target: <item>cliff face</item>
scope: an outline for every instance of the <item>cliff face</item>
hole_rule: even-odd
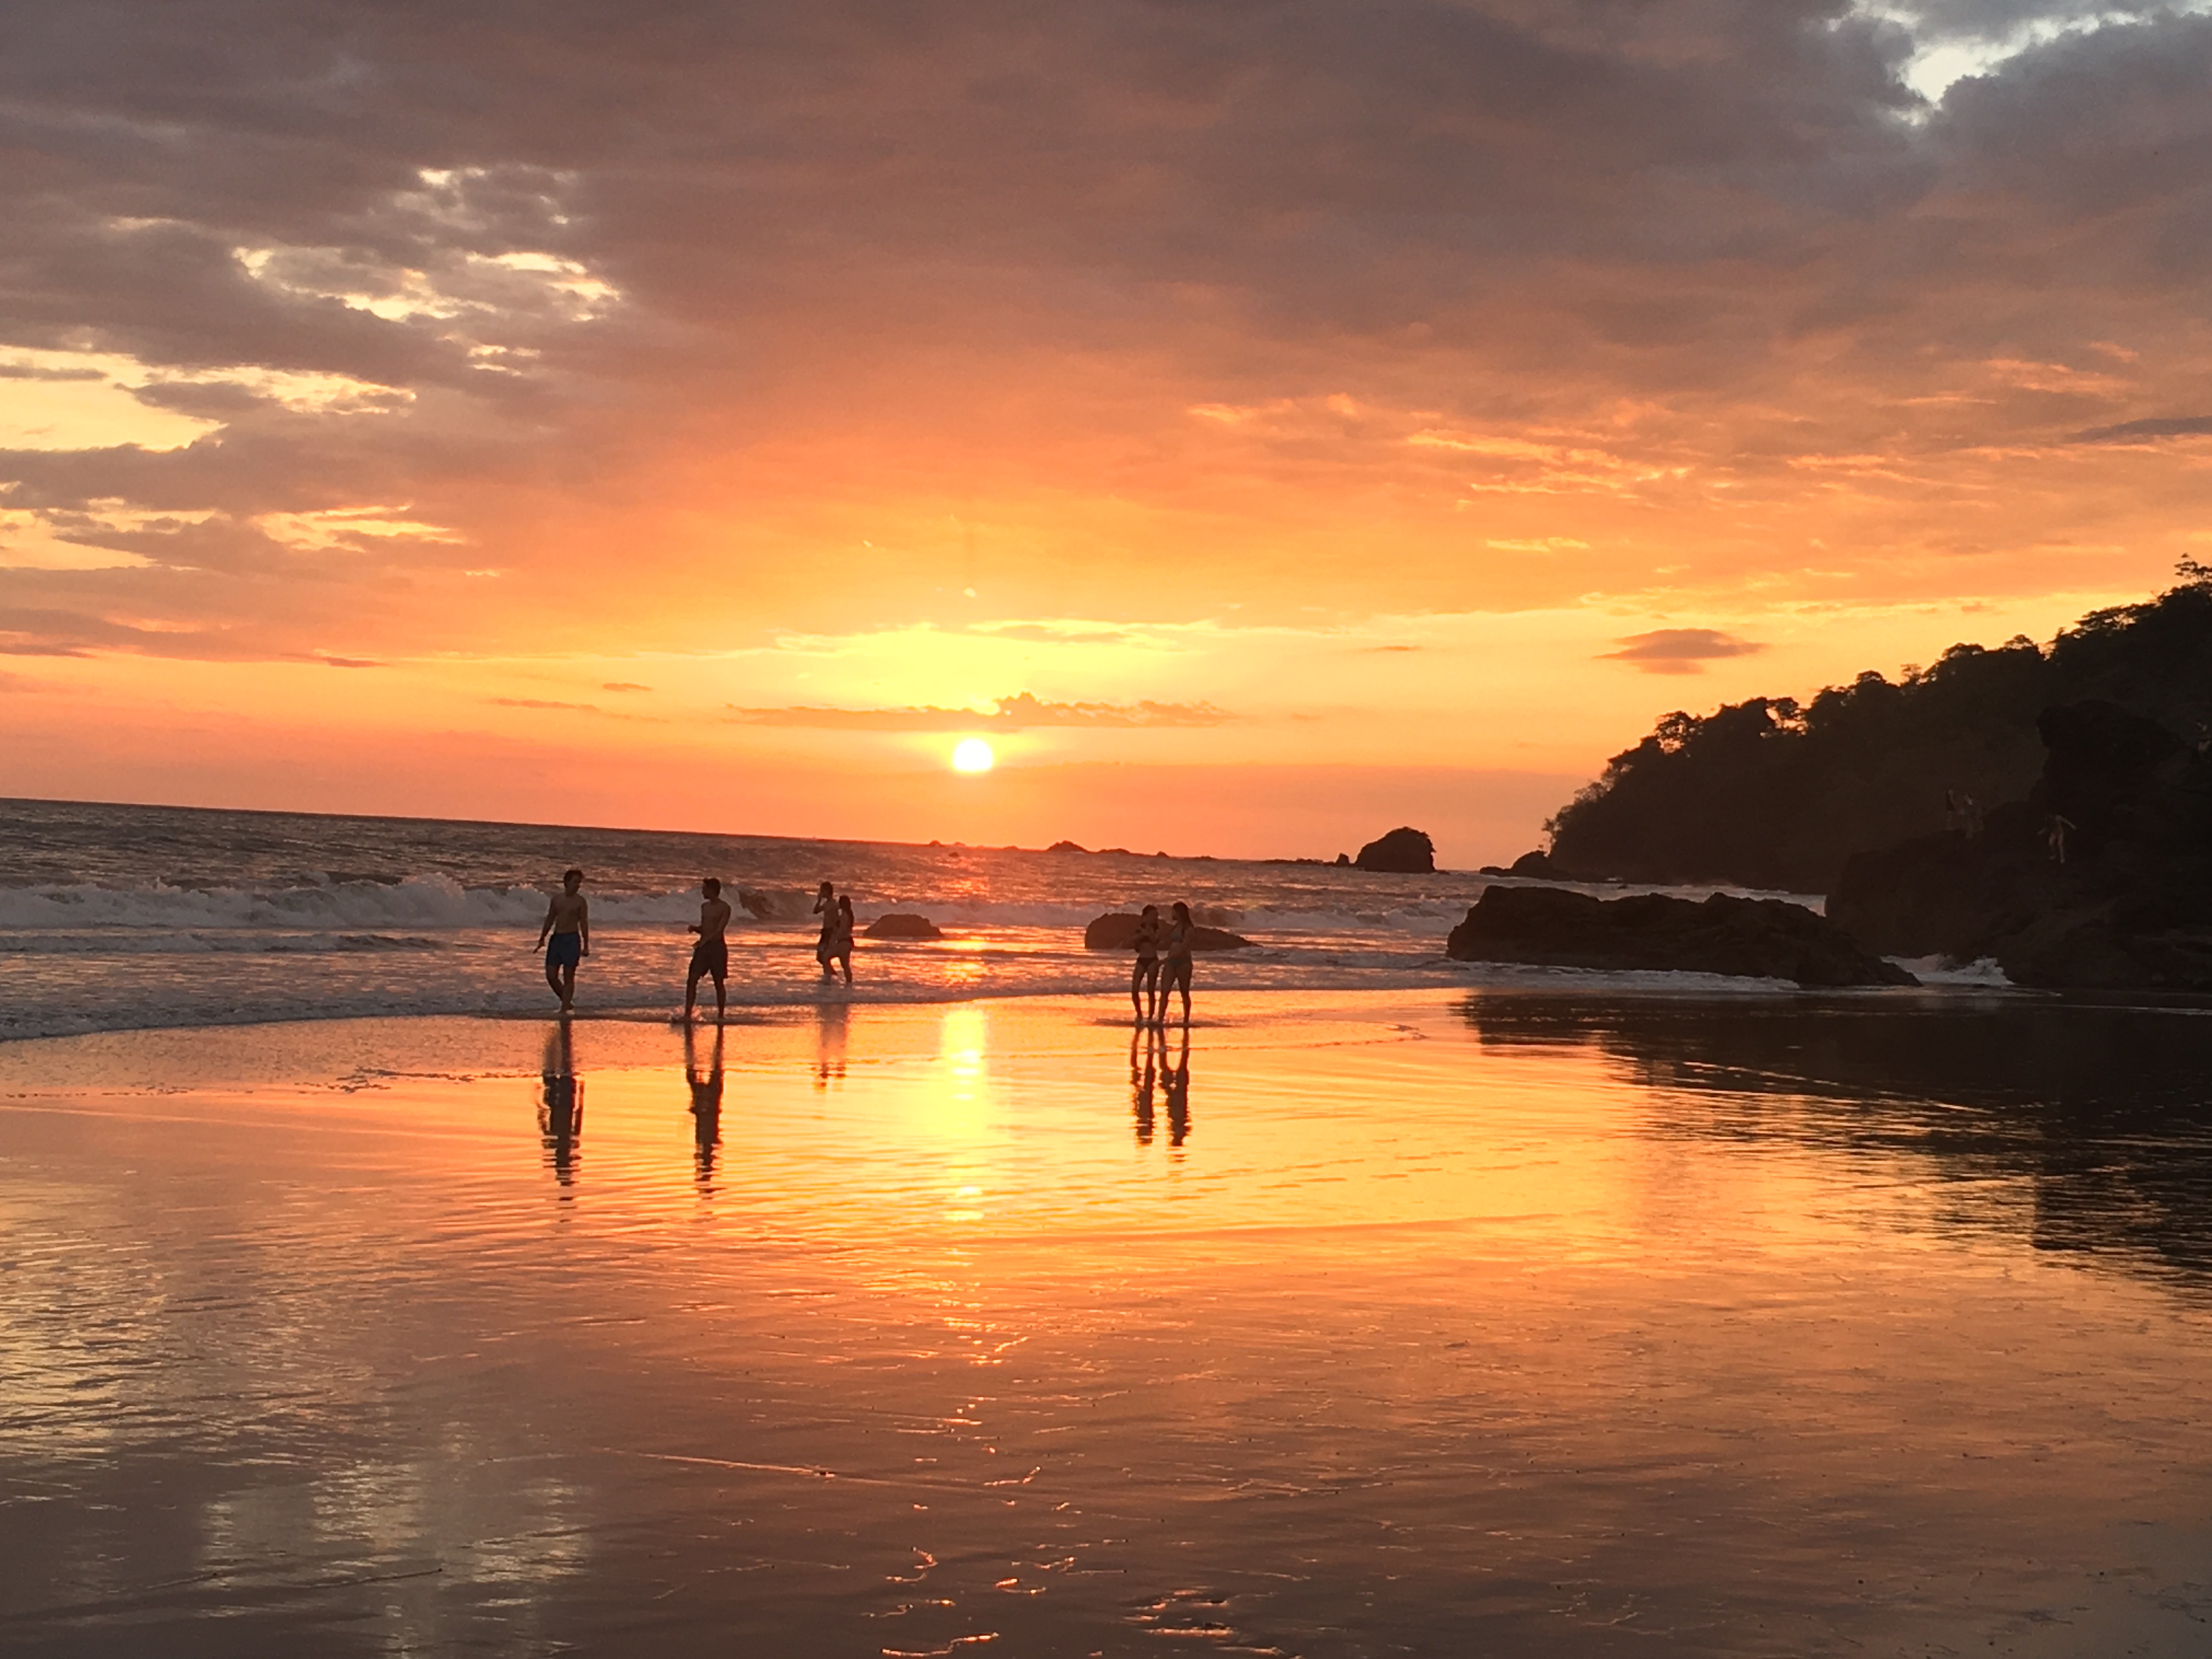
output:
[[[2048,750],[2041,776],[2026,799],[1993,811],[1980,826],[1924,836],[1850,859],[1828,899],[1828,917],[1865,945],[1893,954],[1996,958],[2014,983],[2054,988],[2212,991],[2212,761],[2159,724],[2101,700],[2045,711],[2037,725]]]

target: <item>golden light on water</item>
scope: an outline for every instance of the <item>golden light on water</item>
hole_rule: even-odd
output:
[[[995,757],[990,744],[981,738],[970,737],[959,741],[952,750],[951,763],[955,770],[966,774],[979,774],[989,771],[994,766]]]

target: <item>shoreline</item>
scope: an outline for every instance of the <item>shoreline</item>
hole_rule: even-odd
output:
[[[1245,999],[1286,1000],[1392,999],[1419,1002],[1479,994],[1578,997],[1606,1000],[1790,1001],[1936,1000],[1954,1005],[1988,998],[2044,1000],[2120,1007],[2212,1008],[2212,996],[2052,993],[1976,981],[1901,987],[1804,988],[1789,981],[1652,970],[1606,970],[1470,961],[1453,965],[1468,972],[1465,982],[1353,986],[1237,985],[1197,993],[1200,1003]],[[23,1045],[160,1033],[224,1032],[378,1023],[467,1021],[504,1026],[556,1024],[562,1017],[550,1006],[546,1010],[466,1008],[241,1013],[238,1018],[101,1024],[80,1030],[0,1034],[0,1055]],[[998,987],[967,994],[919,985],[908,994],[858,994],[741,1002],[732,997],[723,1024],[728,1029],[788,1025],[830,1011],[878,1012],[1062,1001],[1127,1003],[1126,987],[1073,991],[1061,984],[1030,988]],[[679,1016],[655,1006],[574,1009],[568,1018],[578,1026],[681,1030]],[[712,1018],[694,1022],[701,1031],[713,1030]],[[1194,1029],[1209,1022],[1199,1012]],[[668,1007],[680,1006],[680,990]]]

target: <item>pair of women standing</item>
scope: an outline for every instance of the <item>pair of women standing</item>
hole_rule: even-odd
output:
[[[842,967],[845,984],[852,984],[851,957],[854,947],[854,918],[850,896],[836,895],[830,881],[821,882],[813,909],[823,920],[816,952],[824,981],[835,979],[835,967]]]
[[[1180,989],[1184,1024],[1190,1020],[1192,970],[1191,944],[1194,926],[1188,903],[1178,900],[1172,904],[1169,919],[1163,920],[1156,905],[1146,904],[1140,914],[1134,939],[1137,958],[1131,987],[1132,1002],[1139,1018],[1158,1025],[1165,1020],[1167,994]]]

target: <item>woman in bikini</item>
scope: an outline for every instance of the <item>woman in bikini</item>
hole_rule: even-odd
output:
[[[1132,1002],[1138,1022],[1150,1020],[1158,997],[1160,965],[1158,953],[1162,927],[1157,905],[1148,904],[1143,907],[1133,939],[1136,957],[1131,988]]]
[[[1194,926],[1188,903],[1177,900],[1171,908],[1171,918],[1166,931],[1165,970],[1153,1024],[1164,1024],[1169,993],[1181,990],[1183,1023],[1187,1028],[1190,1021],[1192,966],[1191,939]]]
[[[836,902],[830,946],[832,958],[842,968],[844,981],[848,987],[853,981],[851,958],[854,948],[855,926],[854,910],[849,896],[840,895]]]

